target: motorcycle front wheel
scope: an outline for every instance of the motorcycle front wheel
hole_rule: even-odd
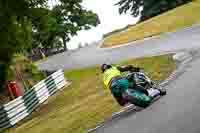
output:
[[[160,95],[163,96],[167,94],[167,90],[159,85],[160,84],[157,84],[153,82],[152,87],[159,90],[160,91]]]

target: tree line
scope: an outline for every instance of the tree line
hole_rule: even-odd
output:
[[[120,14],[129,12],[130,13],[135,17],[138,17],[136,16],[141,15],[140,23],[142,21],[144,21],[150,18],[158,15],[169,10],[181,5],[189,2],[193,0],[121,0],[115,5],[119,6],[119,12]]]

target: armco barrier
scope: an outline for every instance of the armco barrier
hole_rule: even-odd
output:
[[[37,107],[39,105],[48,99],[48,97],[52,95],[58,90],[66,85],[66,81],[64,77],[64,74],[62,70],[58,70],[58,71],[54,73],[45,79],[41,81],[26,92],[25,93],[23,96],[21,96],[14,100],[2,106],[0,106],[0,132],[7,128],[14,126],[17,123],[24,118],[32,113]]]

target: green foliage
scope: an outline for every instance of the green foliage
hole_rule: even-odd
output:
[[[40,9],[34,10],[35,16],[34,20],[36,27],[37,31],[36,29],[33,33],[34,39],[34,48],[40,46],[40,47],[49,48],[54,48],[57,46],[58,42],[58,38],[62,40],[63,46],[66,51],[67,49],[66,42],[68,42],[69,41],[71,36],[77,35],[77,32],[81,30],[87,30],[91,28],[92,26],[96,26],[100,23],[99,19],[97,15],[91,11],[88,11],[82,8],[80,1],[80,0],[76,1],[61,1],[60,0],[61,4],[55,5],[51,10],[49,9]],[[40,13],[42,12],[43,14]]]
[[[179,5],[186,3],[193,0],[120,0],[116,5],[120,6],[119,7],[119,12],[120,14],[125,13],[127,13],[129,10],[134,17],[135,17],[139,15],[141,13],[141,19],[142,21],[154,16],[155,16],[168,10],[174,8]],[[141,7],[143,8],[141,12],[141,8]]]
[[[69,41],[71,36],[77,35],[77,32],[81,30],[87,30],[91,28],[92,26],[96,26],[100,23],[99,19],[97,15],[91,11],[88,11],[82,8],[80,4],[76,2],[82,2],[78,0],[79,1],[70,1],[68,4],[64,3],[60,5],[56,5],[53,9],[53,14],[57,21],[56,24],[53,29],[51,35],[52,38],[58,37],[61,38],[64,44],[65,51],[66,49],[66,42]]]
[[[9,80],[15,80],[20,84],[26,85],[23,87],[27,87],[25,89],[31,88],[34,85],[45,78],[45,76],[42,72],[38,70],[37,66],[34,64],[28,59],[25,56],[21,55],[15,55],[15,56],[11,65],[11,68],[9,72]],[[20,79],[23,78],[23,81]]]
[[[36,82],[37,82],[44,79],[45,78],[44,74],[41,73],[38,69],[36,65],[32,63],[28,63],[30,64],[26,64],[25,68],[25,72],[31,75],[32,79]]]
[[[48,0],[1,0],[0,3],[0,43],[1,41],[0,50],[0,62],[2,69],[0,70],[2,82],[6,80],[7,70],[12,61],[13,57],[16,53],[24,53],[31,50],[32,48],[36,48],[40,47],[48,49],[61,47],[62,45],[61,39],[63,40],[64,46],[66,50],[66,42],[70,40],[70,36],[76,35],[79,30],[85,29],[89,29],[93,26],[96,26],[99,22],[98,16],[94,13],[90,11],[85,10],[81,5],[82,0],[58,0],[58,3],[51,8],[47,6]]]
[[[143,3],[143,0],[121,0],[117,3],[115,4],[121,6],[119,8],[119,12],[120,14],[125,13],[127,13],[127,11],[131,10],[131,14],[135,17],[139,15],[140,11],[140,9],[138,8],[142,7]]]
[[[8,73],[8,66],[4,64],[0,64],[0,93],[2,90],[3,86],[2,83],[3,85],[6,81]]]

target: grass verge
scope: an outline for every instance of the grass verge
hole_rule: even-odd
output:
[[[121,108],[115,101],[110,94],[109,90],[103,89],[101,78],[101,73],[98,66],[97,66],[87,68],[78,70],[68,71],[65,72],[65,76],[72,81],[72,85],[69,87],[59,92],[56,97],[50,99],[50,101],[46,104],[41,106],[39,110],[35,113],[31,120],[15,128],[10,129],[8,132],[23,133],[64,133],[62,132],[71,133],[82,133],[86,132],[88,128],[94,127],[98,122],[102,121],[112,115],[112,113],[117,111]],[[134,64],[132,65],[143,67],[149,76],[150,75],[155,80],[160,81],[164,79],[170,75],[170,74],[176,67],[171,55],[165,55],[161,56],[137,59],[129,60],[119,64]]]
[[[189,26],[200,22],[200,13],[200,0],[195,0],[191,2],[182,6],[176,8],[172,10],[167,12],[148,20],[138,24],[129,28],[124,32],[122,32],[116,33],[107,37],[104,42],[102,46],[103,47],[111,47],[113,46],[122,44],[145,38],[145,37],[149,37],[160,34],[165,32],[169,32]],[[196,13],[193,12],[195,11]]]

